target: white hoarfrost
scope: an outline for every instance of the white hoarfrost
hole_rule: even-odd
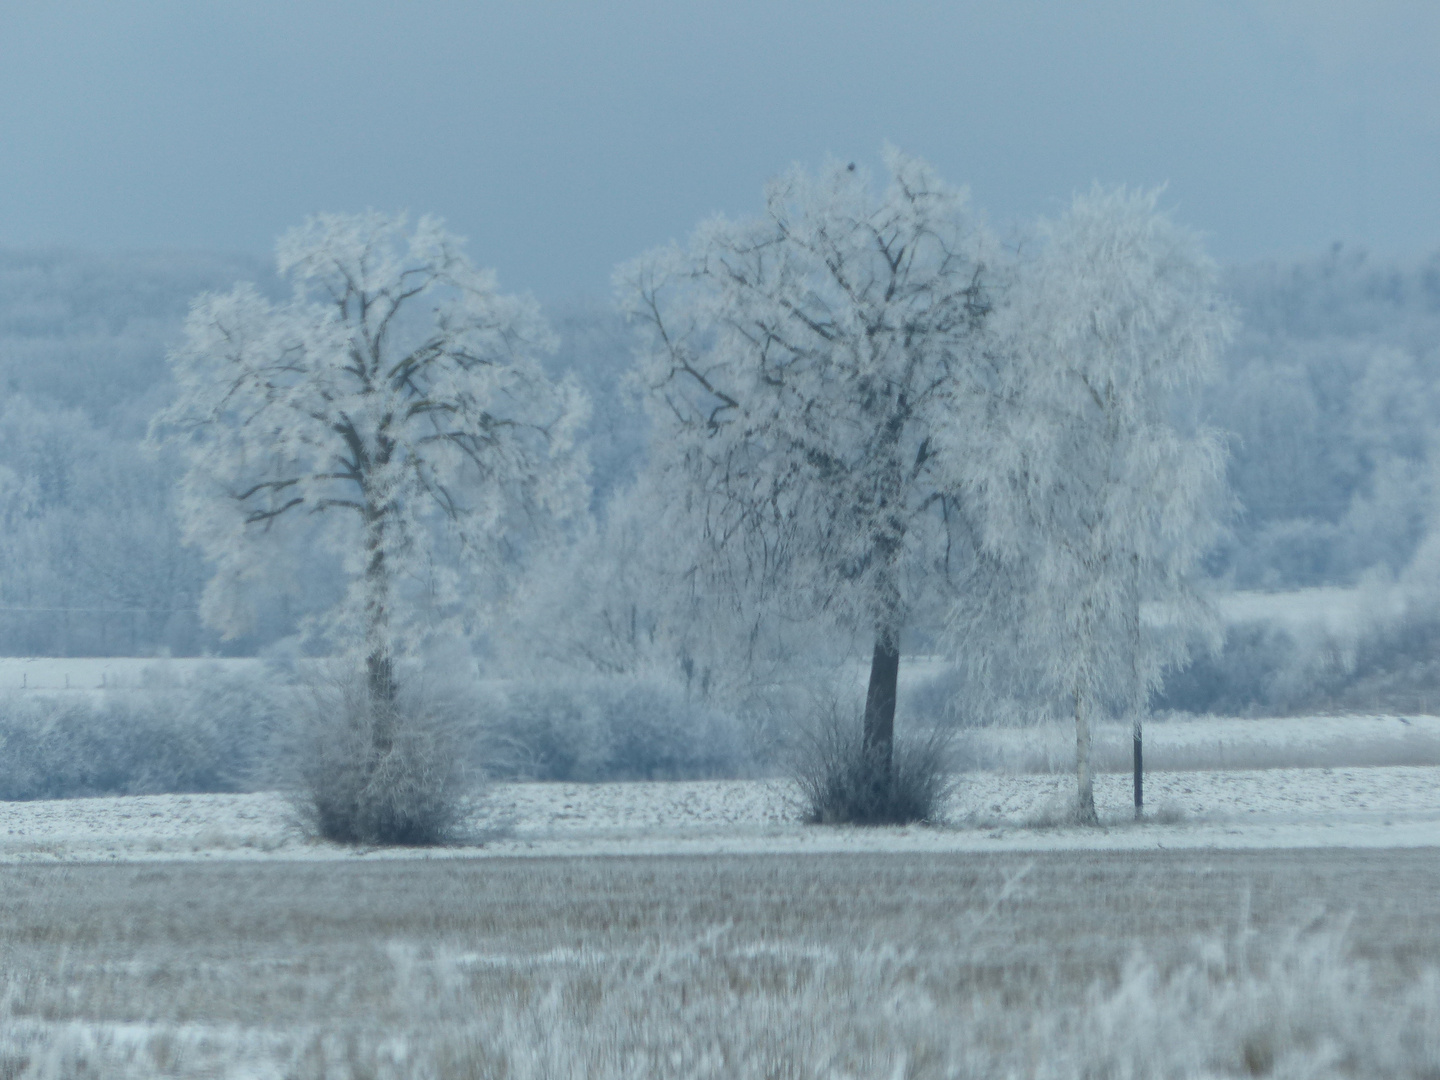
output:
[[[967,459],[946,452],[964,441],[941,433],[968,423],[971,370],[979,361],[988,300],[989,238],[967,212],[965,193],[946,186],[924,163],[888,151],[888,185],[877,197],[862,169],[834,162],[816,178],[794,170],[768,185],[763,216],[745,220],[712,219],[697,230],[688,246],[654,251],[616,272],[621,303],[646,333],[640,368],[653,420],[651,474],[668,501],[655,512],[674,516],[673,535],[700,534],[700,553],[692,585],[706,597],[749,598],[751,605],[803,621],[829,617],[874,641],[876,662],[866,715],[866,743],[889,753],[899,637],[921,607],[941,596],[958,528],[954,478],[967,468]]]
[[[1193,234],[1173,224],[1156,206],[1156,194],[1098,190],[1076,199],[1066,215],[1042,227],[1037,252],[1018,266],[1013,293],[995,321],[1008,363],[998,366],[989,419],[988,468],[961,477],[981,527],[986,558],[972,588],[960,595],[953,623],[972,660],[996,654],[978,640],[1004,624],[1014,635],[1010,670],[1024,670],[1045,695],[1074,711],[1079,816],[1096,820],[1088,747],[1097,716],[1117,715],[1137,718],[1166,667],[1179,661],[1197,632],[1214,629],[1216,618],[1196,587],[1199,561],[1217,540],[1228,506],[1219,433],[1176,421],[1183,393],[1211,377],[1230,323],[1217,291],[1215,270]]]
[[[314,626],[335,644],[364,654],[373,691],[387,692],[395,658],[447,620],[464,619],[499,588],[498,575],[517,537],[584,504],[584,462],[571,443],[586,406],[574,385],[551,383],[538,360],[554,341],[533,300],[499,292],[492,272],[476,268],[437,219],[373,214],[318,215],[277,243],[278,269],[294,288],[289,300],[274,303],[249,285],[195,300],[181,345],[171,355],[178,397],[153,423],[152,438],[177,444],[189,457],[181,505],[189,540],[200,545],[216,568],[201,605],[206,620],[232,634],[245,629],[247,592],[281,572],[298,545],[291,529],[304,527],[340,561],[349,584],[342,601]]]

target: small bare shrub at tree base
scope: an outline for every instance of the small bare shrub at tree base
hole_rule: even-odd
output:
[[[805,821],[814,824],[895,825],[939,822],[955,782],[948,766],[948,737],[938,730],[920,740],[897,740],[887,768],[885,748],[865,745],[857,722],[842,723],[832,713],[813,729],[803,733],[791,757],[790,773],[799,790]]]
[[[441,844],[451,839],[464,818],[470,785],[463,767],[458,729],[433,703],[373,702],[359,687],[334,685],[315,688],[304,724],[298,760],[297,809],[316,835],[338,843],[419,846]]]

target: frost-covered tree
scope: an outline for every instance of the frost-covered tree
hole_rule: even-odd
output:
[[[890,770],[901,634],[920,606],[942,592],[955,526],[955,479],[969,467],[951,452],[965,442],[952,431],[970,415],[971,368],[978,362],[987,312],[988,237],[967,213],[965,194],[943,184],[925,163],[887,151],[888,185],[877,197],[863,172],[837,162],[815,179],[795,170],[768,185],[763,217],[738,221],[717,218],[699,227],[688,247],[658,250],[620,269],[616,277],[622,304],[647,333],[640,368],[652,416],[651,464],[659,490],[671,492],[670,509],[697,523],[704,556],[696,566],[700,588],[774,604],[793,617],[832,616],[874,641],[862,742]]]
[[[176,443],[189,455],[181,506],[188,536],[217,566],[201,604],[206,620],[232,633],[244,628],[246,591],[282,568],[279,560],[296,546],[273,542],[289,526],[311,526],[313,538],[341,560],[350,586],[320,627],[332,642],[363,655],[371,702],[389,703],[395,694],[395,660],[441,618],[460,617],[497,589],[497,576],[518,536],[548,518],[569,513],[585,501],[583,458],[572,451],[572,433],[584,414],[583,394],[547,378],[537,358],[553,342],[533,300],[499,293],[493,273],[475,268],[437,218],[423,217],[415,224],[371,212],[357,216],[319,215],[282,237],[277,247],[279,273],[294,286],[290,300],[274,304],[249,285],[195,300],[182,343],[171,355],[178,399],[153,422],[152,437]]]
[[[650,678],[678,685],[694,701],[748,712],[764,709],[763,701],[794,681],[797,660],[814,638],[802,627],[772,618],[764,606],[748,603],[749,598],[706,589],[697,570],[695,552],[703,542],[692,518],[665,510],[671,493],[656,490],[650,473],[612,495],[601,514],[530,560],[506,610],[506,635],[497,643],[516,668],[538,665],[541,671]]]
[[[1216,272],[1195,237],[1157,210],[1157,194],[1097,190],[1077,198],[1062,219],[1042,226],[1037,253],[1020,268],[1010,302],[996,321],[1013,362],[1001,368],[990,423],[995,436],[994,468],[967,486],[992,569],[982,582],[994,608],[1003,606],[1013,618],[1016,648],[1046,693],[1073,708],[1077,742],[1078,812],[1082,821],[1096,821],[1089,753],[1096,714],[1110,710],[1133,719],[1139,806],[1140,711],[1167,666],[1181,660],[1189,638],[1213,618],[1195,582],[1200,560],[1218,538],[1227,509],[1223,446],[1216,431],[1177,422],[1178,396],[1212,377],[1231,322],[1216,290]],[[972,640],[995,623],[977,618],[983,588],[961,597],[955,626]]]
[[[1401,572],[1427,529],[1426,508],[1431,504],[1436,455],[1434,418],[1440,410],[1440,256],[1426,260],[1372,259],[1363,251],[1337,245],[1325,254],[1290,262],[1269,262],[1232,268],[1225,276],[1226,286],[1244,321],[1227,353],[1222,378],[1204,395],[1203,412],[1213,423],[1235,433],[1229,465],[1230,483],[1245,510],[1215,560],[1240,588],[1289,588],[1327,584],[1353,584],[1366,574]]]
[[[515,591],[507,616],[507,633],[500,645],[513,654],[515,664],[538,662],[553,669],[588,670],[601,675],[629,674],[657,664],[667,666],[666,622],[672,594],[664,587],[668,538],[655,529],[651,505],[632,488],[614,494],[599,519],[594,518],[533,559]]]
[[[178,650],[195,650],[194,608],[202,583],[201,558],[184,547],[172,512],[175,463],[145,456],[134,438],[118,437],[87,411],[55,407],[52,403],[15,393],[0,407],[0,521],[6,540],[0,553],[0,647],[15,655],[133,654],[162,645]]]

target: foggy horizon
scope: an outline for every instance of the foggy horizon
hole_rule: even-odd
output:
[[[1094,182],[1166,188],[1162,203],[1225,263],[1314,254],[1338,241],[1383,255],[1418,256],[1440,245],[1440,207],[1428,192],[1440,165],[1440,120],[1427,105],[1440,95],[1440,75],[1429,61],[1440,41],[1440,9],[1418,3],[1188,4],[1159,11],[1128,0],[1111,0],[1082,14],[1040,2],[993,10],[910,3],[877,20],[857,4],[683,10],[637,2],[606,11],[441,4],[399,15],[380,5],[208,5],[203,11],[167,1],[120,9],[82,0],[34,9],[0,7],[0,38],[8,54],[0,85],[20,107],[1,118],[0,247],[104,252],[214,251],[268,258],[276,236],[316,211],[437,213],[470,242],[471,257],[498,270],[503,286],[553,301],[608,296],[611,267],[657,244],[684,237],[708,215],[749,216],[760,210],[763,182],[795,163],[814,170],[829,156],[877,167],[884,142],[930,161],[951,184],[965,185],[998,228],[1056,213]]]

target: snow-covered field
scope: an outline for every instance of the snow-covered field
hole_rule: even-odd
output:
[[[1334,850],[1274,852],[1127,852],[529,859],[0,866],[0,1074],[9,1079],[182,1077],[409,1080],[879,1078],[1434,1077],[1440,1062],[1440,867],[1430,852]]]
[[[925,852],[1160,849],[1165,848],[1399,847],[1440,846],[1440,769],[1431,765],[1365,768],[1158,772],[1146,776],[1147,821],[1132,821],[1130,777],[1116,774],[1097,777],[1097,801],[1109,827],[1094,831],[1054,825],[1074,782],[1065,776],[976,773],[961,775],[944,826],[878,830],[817,828],[800,825],[791,789],[781,781],[719,781],[591,784],[508,784],[495,787],[478,808],[471,840],[440,852],[356,851],[313,842],[304,836],[285,797],[277,794],[135,796],[0,804],[0,862],[111,860],[400,858],[823,852]]]
[[[1109,827],[1098,832],[1053,825],[1072,791],[1073,732],[1065,725],[1037,729],[975,728],[958,734],[958,758],[978,767],[960,774],[942,826],[896,830],[819,829],[802,826],[791,787],[779,780],[580,784],[501,784],[478,802],[468,840],[438,855],[473,856],[828,851],[950,851],[1193,848],[1440,846],[1440,716],[1354,716],[1269,719],[1194,718],[1151,721],[1145,729],[1147,819],[1132,820],[1129,728],[1103,725],[1096,734],[1097,787],[1097,803]],[[283,795],[260,793],[241,795],[165,795],[0,803],[0,861],[180,859],[299,859],[435,857],[437,853],[355,852],[309,841]],[[206,661],[139,662],[71,661],[0,661],[0,681],[19,675],[42,692],[93,692],[100,687],[187,678]]]
[[[0,803],[0,1077],[11,1080],[75,1077],[393,1078],[848,1077],[1436,1077],[1440,1062],[1440,765],[1157,769],[1146,776],[1148,820],[1133,822],[1127,773],[1096,778],[1104,829],[1054,825],[1074,782],[1065,774],[982,771],[960,774],[944,825],[898,829],[807,828],[782,781],[496,785],[478,805],[468,841],[438,851],[355,850],[308,840],[281,794],[175,795]],[[1435,717],[1157,722],[1146,735],[1152,754],[1215,756],[1218,747],[1253,765],[1260,753],[1345,755],[1438,734]]]
[[[1357,715],[1268,718],[1178,717],[1147,721],[1143,731],[1146,767],[1158,771],[1219,771],[1303,767],[1344,767],[1390,765],[1440,765],[1440,716]],[[957,752],[976,769],[1006,772],[1066,772],[1074,768],[1074,726],[1062,723],[1029,728],[998,727],[961,730],[957,736]],[[1093,760],[1098,771],[1129,772],[1133,761],[1132,730],[1125,724],[1098,724],[1094,733]]]
[[[1267,622],[1299,635],[1323,633],[1338,639],[1351,639],[1375,625],[1396,620],[1404,614],[1412,597],[1403,587],[1392,584],[1374,584],[1365,586],[1325,586],[1278,592],[1240,591],[1221,594],[1215,599],[1222,617],[1228,623]]]

